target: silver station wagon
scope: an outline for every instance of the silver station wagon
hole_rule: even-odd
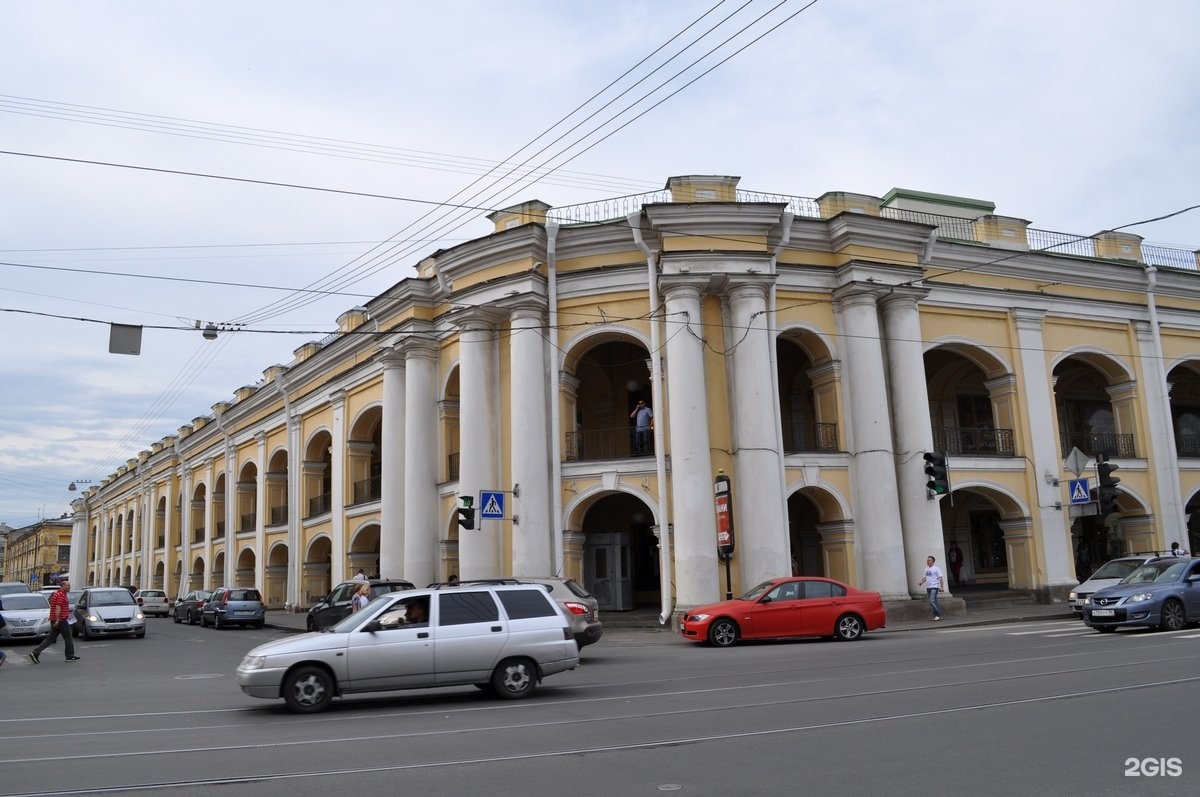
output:
[[[568,621],[554,599],[539,585],[469,585],[388,593],[376,598],[363,609],[328,629],[274,641],[250,650],[236,670],[238,685],[250,696],[268,699],[283,698],[291,711],[305,713],[324,710],[335,696],[415,688],[474,685],[506,700],[527,697],[544,677],[579,666],[578,648]]]

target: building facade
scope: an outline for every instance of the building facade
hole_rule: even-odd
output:
[[[903,601],[916,595],[926,555],[963,551],[962,582],[992,584],[1059,601],[1085,571],[1117,552],[1163,550],[1175,539],[1195,550],[1200,512],[1200,277],[1196,253],[1149,247],[1132,234],[1069,235],[1038,230],[982,201],[895,189],[882,198],[834,192],[815,199],[740,191],[733,176],[673,177],[662,193],[555,209],[536,200],[490,214],[495,233],[432,254],[385,294],[340,316],[337,333],[297,348],[293,359],[134,457],[75,501],[72,569],[80,585],[129,583],[176,592],[225,584],[260,586],[272,607],[302,608],[358,569],[422,584],[440,579],[559,574],[578,578],[611,610],[658,605],[664,614],[736,592],[777,574],[825,574]],[[1100,519],[1071,504],[1069,457],[1084,477],[1102,453],[1120,466],[1117,512]],[[728,571],[718,554],[713,480],[723,473],[732,483],[733,551]],[[925,488],[924,452],[947,453],[953,492],[933,501]],[[477,499],[475,529],[460,528],[455,511],[463,496]],[[501,493],[504,518],[489,518],[478,501],[483,492]],[[638,400],[653,409],[652,428],[635,428]]]
[[[8,530],[8,542],[3,561],[3,576],[0,581],[25,582],[33,592],[47,585],[56,584],[60,576],[67,574],[70,560],[70,547],[74,531],[75,519],[68,515],[59,518],[47,519],[21,528]]]

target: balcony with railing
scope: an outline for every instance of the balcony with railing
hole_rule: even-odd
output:
[[[353,484],[353,505],[381,500],[381,475],[375,475],[365,479],[357,481]]]
[[[270,520],[272,526],[285,525],[288,521],[289,507],[286,503],[282,505],[270,508]]]
[[[214,539],[223,539],[225,536],[225,521],[216,521],[215,526]]]
[[[1132,458],[1136,457],[1133,434],[1095,433],[1061,433],[1060,438],[1061,449],[1065,457],[1074,448],[1079,448],[1086,456],[1093,457],[1099,454],[1105,454],[1118,458]]]
[[[199,543],[204,541],[205,533],[205,526],[196,526],[193,530],[193,543]]]
[[[1193,458],[1200,457],[1200,435],[1176,433],[1175,438],[1177,453],[1178,457],[1184,457]]]
[[[460,461],[461,455],[458,451],[448,455],[447,460],[447,477],[449,481],[455,481],[459,479],[460,475]]]
[[[649,456],[654,455],[652,434],[649,435],[644,446],[638,447],[635,430],[629,427],[589,430],[566,434],[565,460],[571,462]]]
[[[306,519],[329,513],[331,510],[331,494],[326,493],[311,497],[308,502],[308,512]]]
[[[1016,455],[1015,448],[1015,436],[1013,430],[987,427],[972,428],[962,427],[933,427],[934,450],[956,455],[997,456],[1011,457]]]
[[[837,437],[837,425],[832,423],[804,422],[790,422],[785,420],[784,427],[784,454],[825,452],[832,452],[837,451],[838,444]]]
[[[239,533],[250,532],[255,531],[257,518],[256,513],[255,512],[242,514],[240,516],[240,520]]]

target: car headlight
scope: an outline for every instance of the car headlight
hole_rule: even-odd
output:
[[[1073,601],[1077,599],[1077,593],[1073,591],[1069,593],[1069,600]]]
[[[144,620],[145,614],[144,616],[143,612],[138,611],[135,615],[134,619],[137,620]]]
[[[708,619],[711,615],[707,613],[699,613],[695,614],[689,615],[688,619],[691,621],[702,622]]]
[[[89,613],[85,615],[85,620],[89,622],[97,622],[101,619],[99,616],[93,613]]]
[[[254,656],[246,655],[239,666],[239,669],[243,669],[250,670],[263,668],[266,660],[266,656]]]
[[[1148,592],[1133,595],[1127,600],[1131,603],[1136,602],[1142,602],[1154,599],[1154,593]]]

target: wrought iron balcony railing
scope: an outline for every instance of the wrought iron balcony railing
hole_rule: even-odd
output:
[[[270,518],[272,527],[288,523],[289,507],[286,503],[281,506],[272,507],[270,511]]]
[[[358,504],[381,500],[381,475],[375,475],[367,479],[356,481],[353,486],[353,503]]]
[[[628,427],[580,431],[566,434],[565,461],[581,461],[650,456],[654,455],[653,444],[653,432],[647,430],[640,441],[636,429]]]
[[[1013,430],[988,427],[973,428],[965,427],[933,427],[934,449],[948,454],[1015,457],[1015,438]]]
[[[310,518],[331,512],[331,494],[327,493],[326,494],[316,495],[309,499],[308,504],[308,513],[306,518]]]
[[[257,517],[255,513],[246,513],[240,515],[240,532],[250,532],[255,530]]]
[[[1200,435],[1175,433],[1175,439],[1178,457],[1200,457]]]
[[[455,452],[448,455],[447,460],[447,477],[448,481],[455,481],[459,479],[460,475],[460,460],[461,456],[459,452]]]
[[[1100,453],[1119,458],[1132,458],[1136,457],[1133,434],[1095,433],[1061,433],[1060,442],[1064,456],[1070,452],[1073,447],[1077,447],[1086,455],[1093,457]]]
[[[785,454],[837,451],[837,425],[832,423],[804,422],[784,422],[784,446]]]

